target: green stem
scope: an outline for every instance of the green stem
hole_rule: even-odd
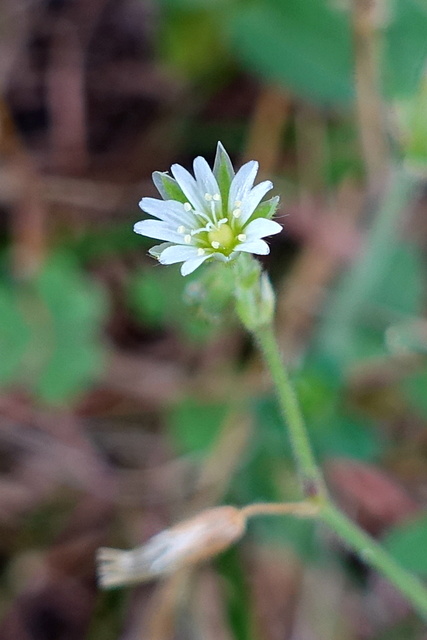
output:
[[[326,492],[323,479],[314,457],[297,398],[288,374],[281,357],[272,325],[268,324],[253,330],[262,352],[276,388],[278,400],[283,417],[288,426],[293,455],[298,467],[304,494],[310,498],[325,496]]]
[[[374,540],[331,504],[327,504],[320,512],[319,517],[343,540],[359,555],[364,562],[381,573],[406,597],[413,607],[423,618],[427,619],[427,588],[419,579],[404,569]]]
[[[352,522],[333,505],[327,495],[321,472],[315,460],[299,405],[288,374],[282,361],[272,325],[267,324],[251,330],[258,341],[274,383],[281,410],[288,427],[294,456],[301,476],[303,491],[307,497],[317,500],[319,507],[318,517],[324,522],[366,563],[383,574],[408,600],[416,611],[427,620],[427,589],[420,580],[398,565],[378,543]]]
[[[360,321],[361,312],[381,284],[385,276],[390,270],[397,246],[400,241],[400,234],[404,219],[402,214],[418,197],[421,181],[401,168],[395,168],[391,173],[382,199],[377,210],[363,251],[350,270],[345,273],[329,306],[326,320],[320,330],[318,341],[323,353],[327,353],[335,362],[343,366],[350,354],[354,343],[353,332]]]

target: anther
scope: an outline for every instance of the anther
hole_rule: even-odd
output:
[[[221,226],[223,224],[228,223],[228,218],[223,218],[219,220],[218,225],[219,226]]]
[[[213,200],[219,202],[221,198],[220,194],[217,193],[212,196]]]
[[[212,240],[211,245],[214,249],[218,249],[220,247],[220,243],[217,241],[213,241]]]
[[[187,202],[183,204],[185,211],[190,211],[192,208],[190,203],[188,202]]]
[[[203,256],[205,254],[205,250],[203,248],[199,248],[197,251],[197,255],[199,256]]]
[[[204,196],[205,200],[210,201],[214,198],[213,197],[211,194],[207,193],[206,192]]]
[[[241,209],[237,208],[233,210],[232,214],[234,218],[239,218],[241,215]]]
[[[184,241],[186,244],[190,244],[191,242],[191,235],[188,234],[184,236]]]
[[[237,236],[237,238],[240,242],[244,242],[246,239],[246,235],[242,233]]]
[[[235,207],[239,208],[241,206],[242,202],[237,200],[235,202]]]
[[[181,234],[185,233],[185,227],[182,225],[181,225],[177,228],[177,232]]]

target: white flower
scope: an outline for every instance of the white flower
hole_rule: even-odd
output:
[[[280,224],[269,219],[274,213],[278,203],[278,196],[261,203],[262,198],[274,187],[270,181],[265,181],[253,187],[259,163],[251,161],[243,165],[235,174],[229,157],[221,143],[218,143],[213,171],[204,158],[198,157],[193,161],[194,177],[180,165],[176,164],[171,167],[173,178],[166,173],[157,172],[153,173],[153,180],[163,200],[146,197],[139,202],[141,209],[155,218],[138,222],[133,228],[136,233],[166,242],[151,248],[149,252],[163,264],[183,263],[181,270],[182,275],[188,275],[209,258],[225,261],[233,259],[241,252],[265,255],[269,253],[269,247],[263,238],[280,232],[282,228]]]

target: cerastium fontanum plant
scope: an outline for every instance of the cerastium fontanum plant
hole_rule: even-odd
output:
[[[374,540],[344,515],[330,499],[320,470],[315,460],[300,408],[277,344],[274,331],[274,294],[268,278],[252,254],[264,255],[270,251],[264,238],[279,232],[282,226],[272,220],[279,198],[261,201],[273,185],[268,180],[254,186],[258,165],[256,161],[248,162],[235,173],[231,162],[223,146],[219,142],[213,170],[201,156],[194,161],[194,177],[180,165],[174,165],[171,170],[173,177],[165,173],[156,172],[152,178],[163,199],[143,198],[139,206],[154,218],[137,222],[135,232],[164,242],[149,251],[162,264],[182,263],[181,272],[184,276],[196,270],[203,262],[212,263],[216,261],[227,263],[232,280],[236,312],[246,329],[251,333],[259,347],[272,378],[284,420],[288,429],[304,499],[300,502],[277,504],[254,504],[240,509],[228,506],[209,509],[151,538],[146,544],[131,551],[103,548],[98,551],[98,566],[100,585],[107,588],[140,582],[170,573],[208,558],[225,549],[244,535],[247,517],[266,514],[316,518],[324,523],[369,565],[383,574],[405,596],[419,614],[427,619],[427,589],[419,579],[405,570]]]

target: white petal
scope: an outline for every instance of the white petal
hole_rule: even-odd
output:
[[[269,245],[263,240],[259,239],[248,242],[245,242],[236,246],[234,251],[241,251],[261,255],[265,255],[269,254],[270,250]]]
[[[199,190],[197,182],[189,172],[183,167],[175,163],[171,168],[171,172],[191,204],[196,208],[202,211],[204,211],[206,207],[206,201],[203,194]]]
[[[167,248],[171,246],[174,246],[174,244],[170,242],[165,242],[159,245],[155,245],[148,250],[148,253],[154,257],[158,259],[163,251]]]
[[[161,264],[173,264],[179,262],[183,262],[197,257],[197,247],[193,246],[183,245],[173,245],[163,251],[160,257]]]
[[[208,163],[203,157],[200,156],[195,159],[193,164],[194,172],[198,185],[200,193],[203,195],[207,193],[211,195],[218,194],[220,193],[219,187],[216,179]]]
[[[249,219],[264,196],[265,194],[273,188],[272,182],[267,180],[257,185],[243,198],[241,208],[242,212],[241,216],[241,220],[244,224]]]
[[[190,274],[196,269],[206,260],[212,256],[210,254],[206,254],[206,255],[192,259],[188,260],[182,265],[181,270],[181,275],[185,276]]]
[[[250,241],[262,238],[268,236],[274,235],[281,232],[283,228],[280,224],[272,220],[261,218],[257,218],[248,224],[243,230],[243,232],[246,236],[247,241]]]
[[[242,166],[233,178],[230,188],[228,207],[230,212],[236,208],[235,201],[243,202],[244,198],[249,190],[252,188],[258,169],[258,162],[254,161],[250,161]]]
[[[178,243],[182,243],[183,239],[183,236],[175,231],[167,223],[154,220],[144,220],[134,224],[134,231],[137,233],[151,238]]]
[[[193,228],[198,224],[191,212],[186,211],[183,204],[173,200],[167,200],[165,201],[148,197],[143,197],[139,204],[140,208],[145,212],[156,217],[161,220],[168,222],[173,226],[177,226],[184,225]]]

